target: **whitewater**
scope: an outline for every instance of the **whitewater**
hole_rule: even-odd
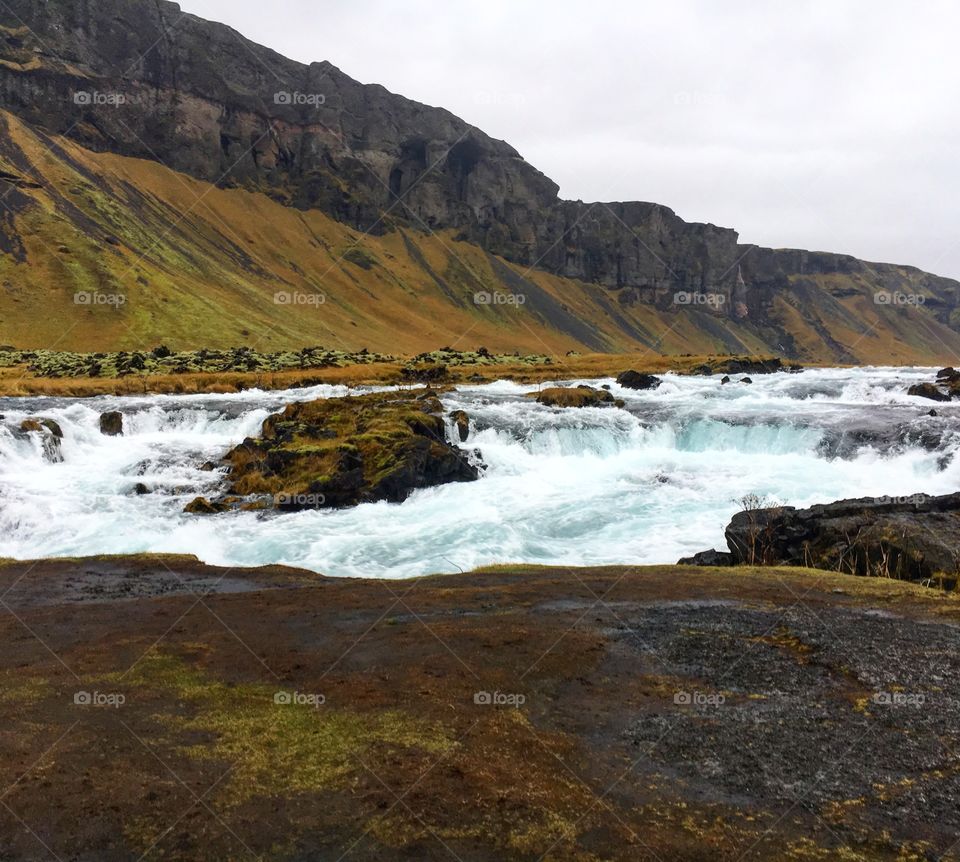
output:
[[[284,563],[332,576],[398,578],[504,563],[583,565],[668,563],[709,547],[725,548],[722,530],[750,493],[798,508],[853,497],[895,497],[956,492],[960,471],[955,455],[960,441],[960,405],[938,404],[905,395],[909,384],[932,380],[933,369],[879,367],[754,376],[752,384],[666,374],[659,389],[643,393],[620,388],[613,380],[569,381],[610,387],[626,408],[560,410],[539,406],[528,396],[539,388],[507,382],[461,388],[442,397],[447,410],[465,409],[473,423],[465,449],[484,464],[480,481],[417,491],[404,504],[370,503],[352,509],[189,516],[182,508],[197,495],[215,496],[223,489],[224,473],[201,469],[249,436],[256,436],[265,417],[289,403],[358,392],[330,385],[279,392],[248,391],[232,395],[110,397],[90,399],[0,398],[0,557],[21,559],[149,552],[194,554],[204,562],[232,567]],[[21,423],[29,417],[53,418],[63,428],[63,463],[51,463],[36,435],[17,434]],[[99,432],[99,414],[112,409],[124,413],[124,437],[106,437]],[[136,494],[138,483],[151,493]]]

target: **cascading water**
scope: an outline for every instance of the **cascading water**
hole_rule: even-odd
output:
[[[723,547],[723,529],[744,495],[757,494],[798,507],[850,497],[948,493],[957,490],[960,405],[937,405],[938,416],[928,416],[932,404],[904,394],[909,384],[932,378],[930,369],[829,369],[756,377],[753,384],[721,384],[719,378],[665,376],[663,385],[652,393],[623,390],[611,381],[575,381],[610,385],[626,409],[555,410],[537,405],[527,396],[537,388],[505,382],[461,389],[442,398],[449,410],[464,409],[474,425],[466,448],[481,450],[486,469],[481,481],[419,491],[401,505],[378,503],[340,511],[231,513],[206,518],[182,514],[185,503],[199,494],[216,494],[224,476],[201,467],[258,430],[264,418],[289,402],[347,394],[346,388],[325,386],[277,393],[247,392],[236,395],[90,399],[2,399],[0,407],[0,556],[20,558],[142,552],[194,553],[206,562],[228,565],[290,564],[337,576],[401,577],[503,562],[583,565],[666,563],[711,546]],[[37,435],[20,433],[21,422],[33,416],[54,419],[63,429],[62,463],[52,463]],[[100,435],[98,418],[107,409],[124,413],[125,435],[119,438]]]

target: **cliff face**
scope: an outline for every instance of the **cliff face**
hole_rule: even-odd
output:
[[[152,160],[206,182],[262,192],[283,204],[303,211],[316,209],[359,231],[379,236],[401,227],[422,231],[445,230],[515,264],[608,288],[614,310],[641,305],[665,310],[675,306],[676,292],[722,295],[723,300],[696,310],[715,319],[744,324],[769,346],[795,356],[810,351],[795,338],[789,319],[794,312],[828,318],[841,312],[851,332],[863,331],[863,322],[833,302],[859,293],[908,287],[928,293],[927,310],[952,329],[959,284],[904,268],[865,264],[847,256],[761,249],[739,244],[735,230],[684,222],[668,208],[647,202],[586,204],[559,200],[557,185],[530,165],[508,144],[493,139],[448,112],[399,97],[379,86],[359,84],[325,61],[304,66],[248,41],[227,27],[184,14],[175,3],[154,0],[9,0],[0,5],[0,107],[47,131],[66,136],[87,149]],[[825,327],[822,337],[835,359],[853,356],[841,343],[830,344]]]
[[[383,87],[361,85],[325,61],[305,66],[245,40],[231,29],[182,13],[175,3],[140,0],[13,0],[0,8],[2,63],[0,70],[0,105],[49,130],[67,135],[88,148],[153,159],[209,182],[256,188],[299,208],[317,208],[363,231],[383,232],[398,221],[429,229],[456,228],[467,238],[512,261],[615,288],[717,289],[734,285],[737,233],[709,225],[686,224],[666,207],[642,203],[597,205],[559,201],[557,185],[523,160],[515,150],[448,113],[389,93]]]

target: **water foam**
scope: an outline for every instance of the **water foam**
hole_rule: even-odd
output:
[[[199,468],[258,430],[264,418],[289,402],[347,394],[345,388],[324,386],[278,393],[248,392],[230,396],[165,396],[90,400],[4,399],[0,408],[0,556],[20,558],[152,551],[192,553],[208,562],[225,565],[291,564],[338,576],[401,577],[503,562],[583,565],[664,563],[709,546],[723,547],[723,528],[744,495],[756,493],[797,507],[849,497],[951,492],[957,488],[957,407],[938,404],[939,417],[925,416],[931,405],[904,395],[907,385],[932,377],[929,369],[815,369],[802,374],[755,377],[752,385],[670,375],[656,392],[634,392],[600,380],[626,402],[626,409],[558,410],[537,405],[529,396],[538,388],[505,382],[468,388],[443,396],[448,409],[466,409],[474,424],[467,448],[480,450],[486,467],[481,481],[418,491],[403,505],[373,504],[342,511],[311,511],[287,515],[232,513],[202,519],[182,514],[183,505],[198,494],[217,494],[224,477]],[[63,464],[48,463],[36,435],[19,434],[20,422],[32,416],[50,417],[63,427]],[[99,412],[114,409],[124,412],[125,436],[110,439],[99,434]],[[838,451],[823,445],[839,433],[850,444]],[[920,442],[938,434],[941,444],[931,451]],[[136,495],[138,482],[153,493]]]

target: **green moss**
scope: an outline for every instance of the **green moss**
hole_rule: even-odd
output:
[[[154,695],[158,692],[189,704],[191,716],[157,716],[172,734],[171,740],[181,754],[193,759],[221,761],[233,765],[230,778],[218,795],[219,804],[231,807],[259,796],[269,797],[321,791],[340,785],[376,749],[414,749],[436,756],[450,751],[456,744],[444,728],[397,710],[361,712],[328,704],[317,706],[275,703],[278,689],[257,684],[229,685],[210,677],[182,659],[169,655],[153,654],[141,661],[125,682]],[[198,734],[210,737],[202,742],[176,743],[176,739],[196,739]]]

